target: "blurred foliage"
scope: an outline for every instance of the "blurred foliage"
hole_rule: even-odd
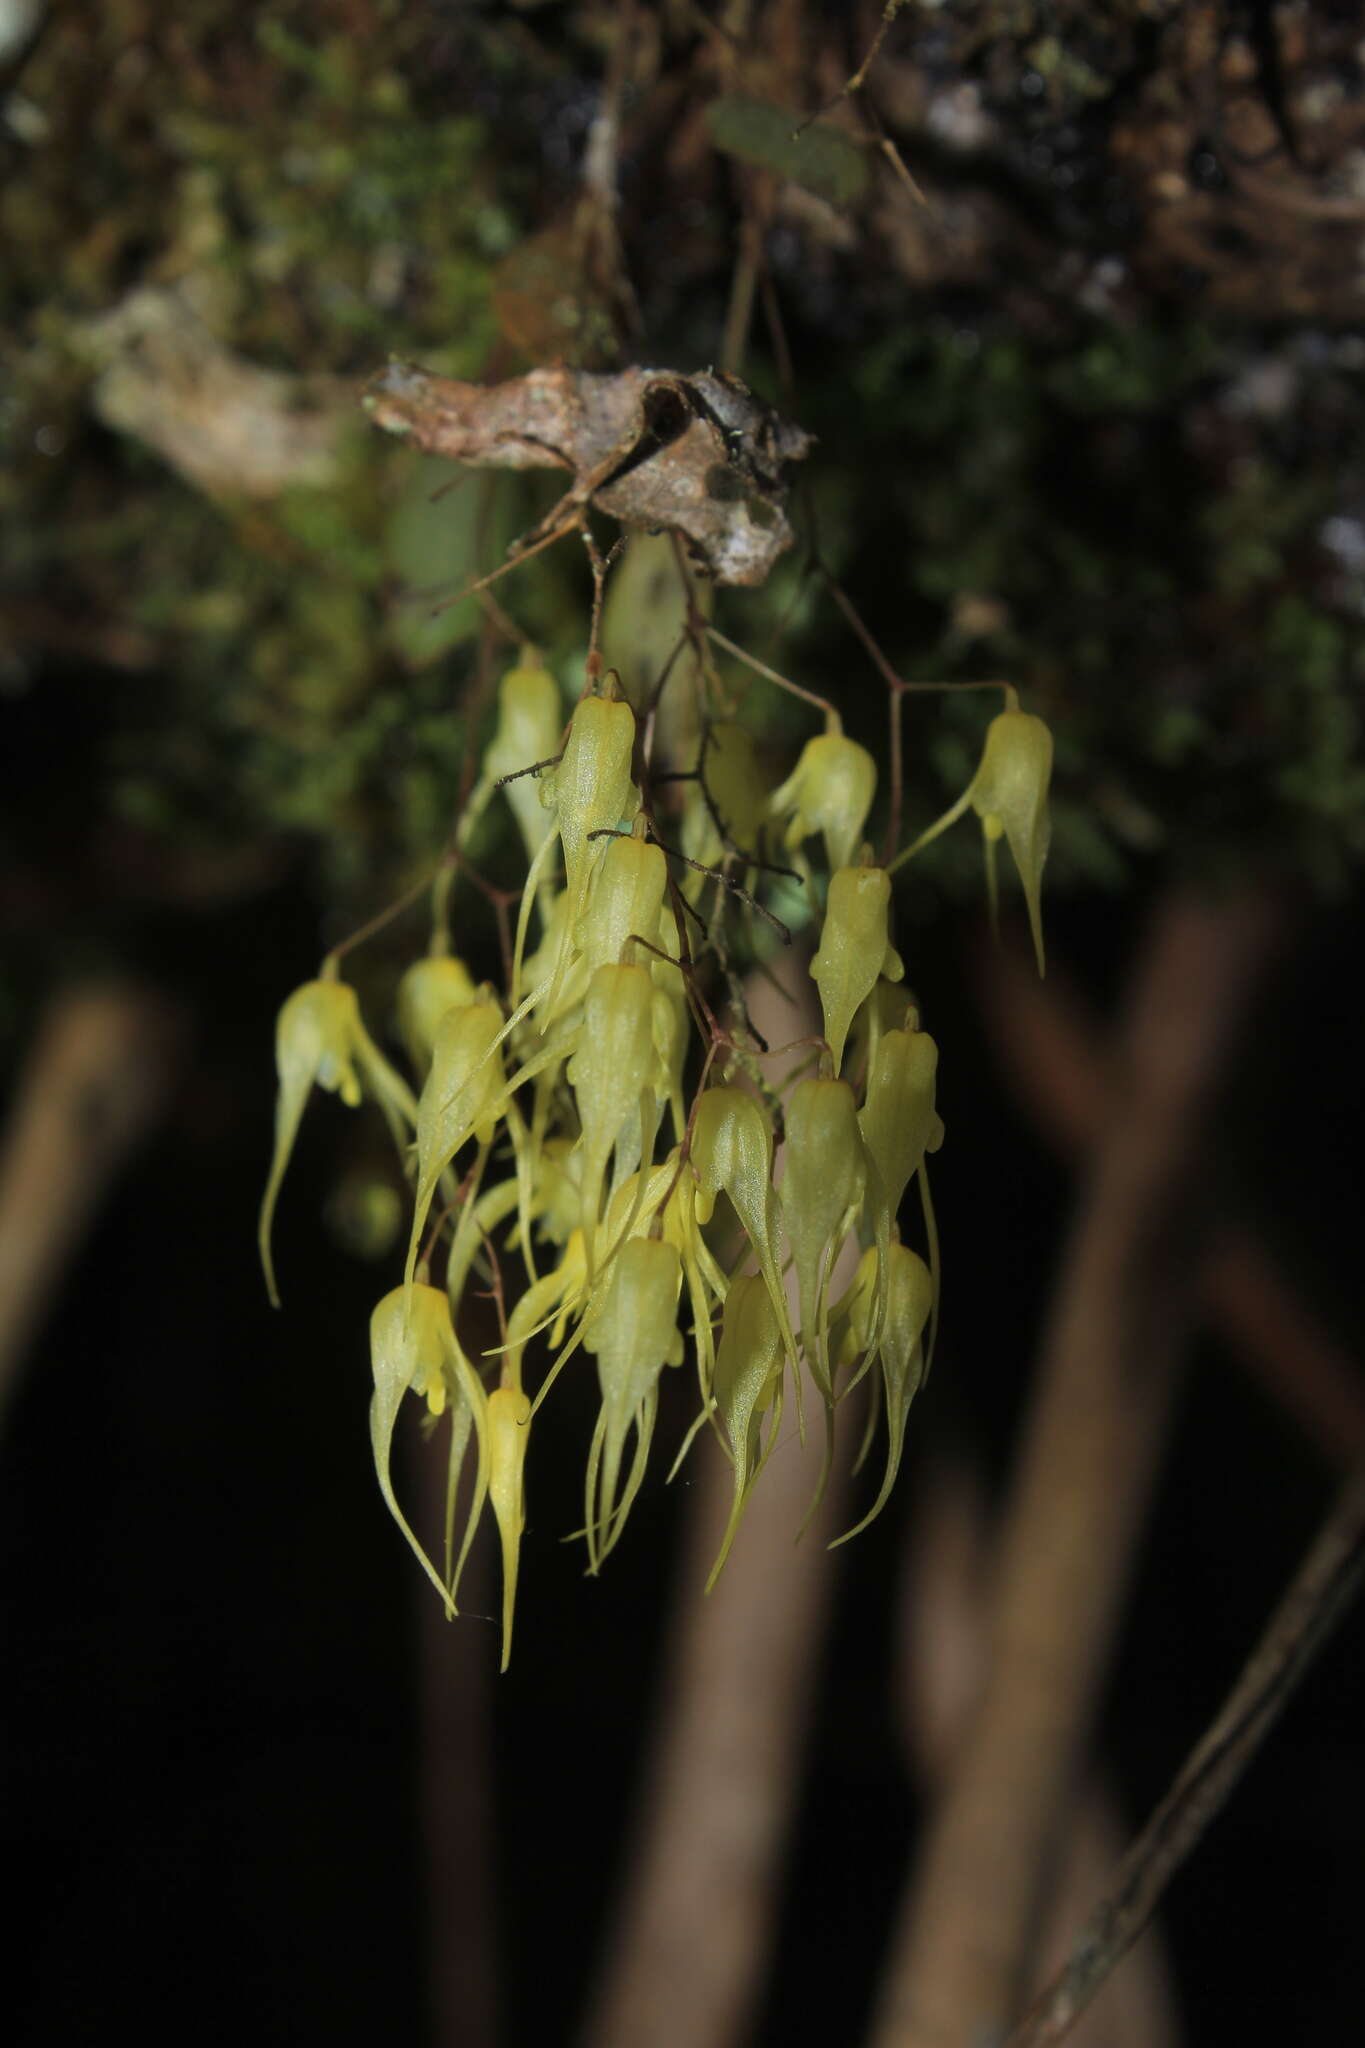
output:
[[[247,10],[216,0],[167,11],[150,0],[75,0],[52,11],[5,97],[0,125],[0,519],[9,538],[0,575],[0,674],[12,693],[75,661],[110,679],[83,799],[97,844],[156,850],[248,891],[303,848],[333,900],[372,907],[445,838],[507,644],[473,600],[432,612],[545,509],[552,478],[454,477],[348,420],[357,381],[393,352],[457,375],[494,377],[524,368],[537,278],[552,277],[543,326],[588,355],[636,303],[635,358],[688,369],[718,346],[744,207],[785,150],[835,166],[843,215],[781,187],[767,247],[796,382],[781,390],[771,332],[757,316],[746,372],[820,437],[796,515],[904,675],[1009,678],[1058,735],[1054,885],[1116,886],[1153,857],[1340,881],[1365,848],[1365,782],[1360,725],[1365,497],[1359,340],[1294,321],[1230,324],[1188,300],[1109,291],[1126,232],[1112,194],[1070,247],[1064,210],[1043,224],[1074,287],[940,288],[916,272],[922,221],[870,141],[825,124],[792,143],[785,107],[819,100],[790,50],[723,58],[682,8],[647,9],[623,110],[619,218],[608,231],[578,182],[619,18],[604,7],[420,8],[384,0]],[[329,483],[251,499],[194,485],[100,414],[98,320],[147,288],[184,302],[227,358],[326,385],[338,422]],[[941,41],[914,45],[929,90],[968,76],[992,120],[1052,139],[1111,94],[1113,69],[1149,48],[1161,10],[1106,10],[1103,34],[1085,10],[1004,10],[962,55]],[[886,693],[805,556],[793,553],[763,592],[725,597],[724,629],[846,704],[850,729],[885,750]],[[581,663],[589,584],[573,542],[498,585],[497,600],[571,685]],[[971,773],[988,699],[907,701],[908,830]],[[808,721],[790,701],[753,684],[750,715],[793,758]],[[975,846],[948,841],[931,855],[934,875],[979,888]],[[20,791],[10,807],[6,853],[22,868],[41,843]]]

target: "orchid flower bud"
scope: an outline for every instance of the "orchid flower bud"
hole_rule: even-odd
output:
[[[568,1064],[568,1077],[575,1094],[583,1144],[582,1219],[590,1273],[593,1268],[594,1241],[608,1159],[633,1116],[643,1122],[642,1096],[652,1102],[658,1063],[653,1041],[653,983],[648,969],[639,965],[600,965],[589,982],[578,1045]]]
[[[866,1159],[853,1090],[841,1080],[806,1079],[796,1086],[786,1107],[783,1206],[798,1284],[802,1343],[807,1361],[827,1405],[833,1398],[825,1296],[830,1272],[863,1204],[867,1178]]]
[[[934,1106],[938,1048],[928,1034],[914,1029],[884,1033],[877,1047],[859,1120],[874,1172],[873,1212],[878,1246],[885,1252],[910,1177],[918,1175],[936,1303],[939,1283],[938,1237],[928,1179],[927,1155],[938,1150],[945,1131]],[[929,1356],[934,1345],[931,1328]]]
[[[938,1049],[930,1034],[914,1029],[885,1031],[881,1036],[867,1080],[865,1104],[858,1116],[864,1141],[877,1169],[881,1193],[893,1223],[910,1179],[919,1170],[927,1154],[937,1151],[943,1139],[943,1126],[934,1106]]]
[[[893,870],[950,827],[970,806],[982,820],[990,906],[993,922],[997,913],[996,843],[1006,837],[1023,887],[1040,975],[1045,971],[1041,918],[1041,879],[1050,841],[1049,788],[1053,754],[1052,736],[1043,720],[1019,710],[1015,691],[1006,690],[1007,708],[992,720],[987,730],[981,761],[970,784],[954,804],[891,862]]]
[[[847,1036],[856,1013],[881,976],[893,981],[902,978],[903,964],[887,938],[891,887],[887,871],[877,867],[842,867],[832,876],[820,944],[809,969],[820,991],[825,1027],[836,1077],[840,1069]]]
[[[1014,707],[997,714],[988,728],[982,758],[969,792],[971,805],[982,821],[992,919],[997,915],[996,843],[1005,836],[1022,884],[1040,977],[1045,971],[1040,894],[1042,873],[1050,843],[1049,787],[1053,756],[1053,738],[1044,720]]]
[[[499,1533],[503,1574],[502,1654],[500,1667],[504,1672],[509,1664],[518,1570],[520,1542],[525,1523],[524,1465],[530,1432],[531,1405],[519,1387],[504,1386],[487,1395],[485,1428],[487,1443],[487,1489]]]
[[[692,1163],[702,1189],[711,1195],[726,1192],[758,1258],[761,1273],[783,1343],[796,1368],[797,1352],[781,1277],[779,1250],[782,1226],[782,1207],[772,1183],[772,1133],[760,1102],[746,1091],[728,1085],[705,1090],[697,1107],[691,1143]],[[796,1380],[798,1414],[802,1405],[799,1371]]]
[[[485,754],[480,779],[466,807],[465,819],[477,817],[497,783],[504,777],[515,777],[503,790],[525,846],[528,861],[534,859],[554,824],[545,811],[537,778],[520,772],[557,755],[565,717],[560,688],[549,671],[532,660],[530,650],[526,649],[519,664],[504,675],[499,686],[497,728]]]
[[[638,797],[630,778],[636,728],[634,714],[626,702],[586,696],[575,708],[560,764],[542,786],[545,800],[555,810],[564,859],[568,903],[565,933],[555,971],[556,990],[586,906],[592,868],[601,851],[603,842],[592,835],[616,828],[638,808]]]
[[[415,1073],[423,1080],[428,1072],[438,1026],[451,1009],[474,1001],[477,991],[467,968],[455,955],[434,953],[412,963],[399,980],[396,1003],[399,1032]]]
[[[634,1176],[617,1190],[608,1207],[607,1234],[613,1245],[630,1232],[644,1233],[658,1225],[664,1239],[679,1255],[694,1321],[699,1380],[704,1402],[710,1407],[714,1347],[711,1318],[712,1303],[724,1302],[727,1280],[702,1236],[701,1223],[708,1218],[713,1200],[699,1189],[695,1176],[681,1162],[680,1146],[674,1145],[662,1163],[649,1170],[640,1189]]]
[[[338,1094],[348,1108],[359,1105],[363,1084],[379,1103],[401,1150],[416,1119],[416,1107],[409,1089],[376,1048],[365,1029],[354,989],[332,976],[326,975],[295,990],[280,1009],[276,1030],[276,1055],[279,1086],[273,1156],[259,1219],[258,1244],[271,1304],[280,1306],[270,1242],[275,1204],[313,1084]]]
[[[826,731],[807,742],[793,772],[767,802],[770,815],[787,818],[783,842],[791,852],[816,833],[823,834],[829,869],[845,868],[855,859],[876,788],[876,765],[869,751],[847,738],[833,721]]]
[[[864,1254],[855,1286],[847,1343],[851,1352],[864,1349],[871,1338],[872,1301],[877,1293],[885,1293],[878,1348],[888,1436],[887,1463],[883,1482],[874,1504],[861,1521],[834,1541],[841,1544],[862,1531],[882,1510],[890,1494],[901,1461],[908,1410],[924,1376],[923,1334],[933,1309],[937,1288],[926,1264],[915,1252],[897,1242],[887,1250],[884,1288],[877,1285],[878,1250],[872,1247]]]
[[[744,1275],[734,1281],[727,1296],[714,1373],[714,1395],[734,1466],[733,1504],[718,1556],[706,1585],[709,1592],[724,1565],[754,1484],[776,1442],[781,1417],[785,1335],[762,1276]],[[770,1416],[766,1442],[761,1440],[764,1416]]]
[[[629,834],[608,840],[595,871],[586,914],[577,940],[585,957],[589,976],[601,965],[625,962],[649,965],[651,955],[639,947],[625,948],[632,936],[655,943],[667,880],[667,863],[661,847]]]
[[[371,1443],[381,1495],[420,1564],[453,1616],[459,1576],[487,1486],[486,1397],[480,1381],[458,1343],[444,1292],[416,1283],[408,1301],[404,1287],[394,1289],[378,1304],[371,1317],[371,1354],[374,1388],[370,1410]],[[453,1569],[447,1557],[448,1585],[437,1573],[398,1504],[391,1479],[392,1440],[399,1407],[409,1389],[425,1399],[430,1413],[439,1417],[450,1399],[452,1429],[448,1491],[452,1502],[472,1425],[478,1446],[478,1466],[464,1543]]]
[[[847,1052],[853,1069],[865,1076],[870,1073],[882,1036],[891,1029],[917,1028],[918,1012],[911,993],[905,986],[882,978],[856,1014]]]
[[[642,1479],[654,1427],[658,1379],[665,1365],[681,1362],[683,1338],[675,1325],[682,1270],[677,1249],[663,1239],[630,1238],[614,1263],[600,1304],[587,1319],[583,1344],[597,1356],[602,1405],[588,1460],[585,1515],[590,1571],[595,1573],[617,1540]],[[635,1424],[637,1453],[623,1495],[620,1488],[620,1468],[627,1432]]]
[[[418,1181],[406,1276],[411,1283],[422,1234],[439,1178],[472,1135],[484,1147],[491,1142],[504,1091],[504,1070],[498,1040],[504,1023],[497,1003],[482,999],[452,1010],[443,1020],[436,1033],[432,1062],[417,1108]]]

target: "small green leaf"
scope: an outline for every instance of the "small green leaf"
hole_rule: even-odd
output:
[[[771,170],[813,192],[836,207],[852,206],[864,196],[870,181],[870,166],[864,150],[844,131],[826,122],[816,122],[796,133],[800,117],[770,103],[737,96],[721,96],[707,108],[705,120],[713,144],[719,151]]]

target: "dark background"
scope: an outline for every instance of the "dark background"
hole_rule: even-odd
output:
[[[593,7],[154,9],[121,3],[53,12],[0,72],[48,121],[41,147],[3,132],[0,477],[0,817],[5,945],[0,1044],[13,1096],[49,1002],[83,977],[115,974],[157,991],[180,1019],[168,1098],[61,1277],[0,1436],[0,1756],[7,1869],[5,2035],[24,2048],[58,2048],[125,2026],[150,2039],[430,2039],[432,1731],[463,1730],[454,1774],[487,1820],[445,1902],[489,1930],[503,2048],[573,2039],[624,1872],[690,1483],[653,1472],[603,1578],[585,1581],[573,1547],[592,1388],[570,1382],[532,1470],[514,1663],[497,1678],[497,1628],[471,1614],[452,1659],[373,1481],[365,1323],[394,1265],[349,1250],[336,1190],[390,1174],[368,1120],[315,1100],[279,1206],[280,1314],[267,1308],[253,1232],[271,1142],[273,1017],[324,950],[430,857],[478,730],[473,630],[422,654],[395,627],[387,518],[414,486],[402,454],[358,430],[335,486],[251,502],[194,483],[149,432],[113,421],[86,325],[144,285],[168,291],[198,266],[232,287],[210,324],[240,359],[344,380],[345,404],[390,349],[491,378],[543,356],[697,364],[713,358],[757,169],[706,142],[705,109],[725,87],[809,110],[862,54],[850,9],[756,9],[739,79],[671,12],[627,90],[620,229],[640,330],[564,229],[588,127],[612,59],[613,19]],[[1361,845],[1362,367],[1338,216],[1276,212],[1238,170],[1266,122],[1264,176],[1332,198],[1362,100],[1349,9],[1116,9],[1021,9],[975,33],[912,11],[887,43],[878,108],[945,228],[897,214],[892,176],[829,218],[787,198],[766,221],[764,247],[796,373],[784,394],[774,334],[758,320],[746,372],[821,436],[802,519],[906,674],[1009,674],[1058,731],[1057,841],[1046,900],[1051,977],[1112,1025],[1146,923],[1173,885],[1260,888],[1281,905],[1283,936],[1226,1072],[1203,1153],[1216,1209],[1243,1220],[1326,1331],[1359,1355]],[[936,1462],[964,1458],[999,1495],[1078,1183],[1001,1071],[982,993],[978,857],[970,832],[900,890],[897,938],[943,1056],[935,1191],[946,1265],[942,1344],[890,1509],[840,1560],[757,2043],[859,2038],[919,1816],[898,1693],[898,1618],[915,1504]],[[1332,1495],[1339,1469],[1214,1335],[1196,1342],[1097,1735],[1124,1821],[1138,1827],[1233,1678]],[[1188,2041],[1345,2038],[1362,2006],[1362,1632],[1352,1612],[1170,1896],[1164,1919]],[[725,630],[840,694],[851,729],[884,755],[885,694],[828,607],[800,595],[794,562],[769,591],[726,600]],[[582,649],[586,589],[576,557],[501,587],[566,675]],[[929,817],[968,770],[981,720],[958,700],[911,726],[911,803]],[[966,82],[990,123],[983,141],[959,147],[932,110]],[[526,311],[568,296],[575,325],[553,350]],[[790,760],[806,730],[760,699],[773,750]],[[206,257],[190,230],[206,191],[219,239]],[[391,243],[407,267],[388,298],[372,282]],[[1328,78],[1343,96],[1314,129],[1309,88]],[[675,1442],[689,1418],[680,1387],[660,1429]],[[486,919],[468,933],[475,966],[494,960]],[[995,622],[965,628],[964,601],[986,598]]]

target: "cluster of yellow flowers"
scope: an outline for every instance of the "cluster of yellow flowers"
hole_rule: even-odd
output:
[[[601,1406],[587,1455],[583,1536],[592,1573],[618,1540],[647,1468],[662,1373],[693,1344],[699,1413],[682,1449],[708,1423],[733,1467],[733,1507],[714,1571],[719,1572],[780,1429],[788,1377],[804,1434],[803,1373],[823,1406],[827,1475],[837,1407],[863,1382],[871,1390],[862,1451],[885,1415],[885,1476],[862,1528],[884,1506],[900,1461],[908,1409],[933,1353],[939,1257],[926,1165],[944,1135],[935,1107],[936,1043],[920,1027],[890,935],[891,882],[862,839],[877,784],[873,756],[843,733],[833,712],[780,787],[769,787],[751,734],[737,721],[708,727],[699,771],[683,783],[677,850],[656,837],[642,722],[612,687],[582,696],[566,725],[556,680],[528,655],[500,683],[498,723],[461,831],[502,791],[528,860],[506,991],[478,985],[450,947],[443,876],[431,949],[402,975],[395,1018],[411,1086],[372,1040],[335,955],[284,1003],[277,1025],[279,1088],[275,1149],[259,1229],[271,1299],[277,1299],[269,1238],[277,1194],[312,1086],[379,1103],[416,1183],[405,1275],[372,1314],[372,1444],[382,1495],[451,1615],[474,1529],[489,1503],[503,1554],[503,1667],[509,1658],[529,1446],[540,1405],[579,1347],[595,1358]],[[823,1013],[823,1038],[807,1040],[779,1095],[762,1078],[762,1043],[741,1018],[722,1029],[707,998],[706,894],[758,916],[764,831],[779,838],[820,918],[811,969]],[[1003,835],[1022,879],[1041,964],[1038,894],[1048,835],[1049,732],[1008,694],[971,785],[902,859],[971,807],[982,820],[989,864]],[[394,1493],[390,1455],[397,1414],[409,1392],[449,1426],[448,1504],[440,1569],[415,1535]],[[471,1274],[502,1282],[498,1242],[525,1274],[494,1350],[472,1360],[457,1331]],[[918,1181],[925,1257],[901,1242],[897,1217],[912,1179]],[[523,1382],[527,1347],[543,1335],[550,1358],[532,1398]],[[832,1277],[846,1245],[859,1254],[850,1282],[837,1295]],[[472,1449],[473,1471],[458,1532],[460,1476]],[[808,861],[813,841],[823,846],[824,874]],[[444,1244],[444,1287],[430,1276]]]

